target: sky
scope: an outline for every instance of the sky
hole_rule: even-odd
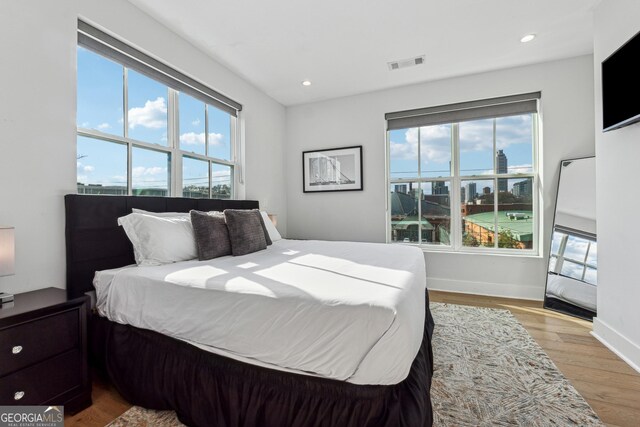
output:
[[[77,113],[77,126],[121,137],[125,134],[123,86],[124,71],[122,66],[83,48],[77,47],[78,86]],[[140,141],[166,147],[168,143],[167,119],[169,92],[167,87],[133,70],[127,70],[128,90],[128,137]],[[179,93],[178,100],[180,146],[182,150],[205,155],[205,109],[208,109],[208,128],[209,156],[229,161],[231,156],[230,136],[231,132],[231,115],[184,93]],[[77,168],[78,182],[108,185],[126,185],[127,167],[127,152],[126,145],[78,136],[78,153]],[[132,153],[132,170],[133,188],[169,188],[169,154],[134,146]],[[208,185],[208,165],[206,161],[186,157],[183,161],[183,185]],[[214,184],[229,183],[230,167],[213,165],[212,180]]]
[[[450,123],[419,128],[402,129],[390,131],[390,161],[391,179],[418,177],[418,135],[420,132],[421,176],[429,178],[450,176],[451,147],[452,129]],[[493,173],[493,119],[462,122],[459,124],[460,140],[460,176],[479,176]],[[504,150],[508,160],[508,172],[513,173],[523,173],[532,172],[533,157],[532,114],[496,118],[496,148]],[[486,185],[486,181],[481,181],[475,177],[472,182],[477,182],[478,192]],[[509,180],[509,191],[515,183],[521,180]]]

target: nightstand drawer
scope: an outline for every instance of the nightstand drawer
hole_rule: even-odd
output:
[[[48,403],[57,404],[63,404],[63,402],[52,402],[51,399],[82,385],[82,376],[80,368],[82,362],[81,353],[77,350],[73,350],[19,371],[0,379],[0,405],[35,405]]]
[[[15,326],[0,330],[0,373],[0,377],[16,371],[32,364],[46,359],[52,356],[79,346],[79,312],[76,308],[59,314],[49,316]]]

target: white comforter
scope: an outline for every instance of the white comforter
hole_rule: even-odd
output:
[[[344,242],[280,240],[262,251],[239,257],[225,257],[207,261],[189,261],[153,267],[133,267],[96,273],[97,306],[100,313],[113,321],[155,331],[188,341],[208,350],[254,364],[361,384],[395,384],[405,379],[422,341],[425,310],[425,265],[422,250],[411,246]]]

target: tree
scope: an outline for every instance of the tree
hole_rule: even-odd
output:
[[[507,229],[508,230],[503,230],[498,232],[498,248],[505,248],[520,249],[520,242],[515,236],[512,231]]]
[[[480,244],[478,240],[471,234],[470,233],[466,233],[463,237],[463,246],[470,247],[476,247],[480,246]]]

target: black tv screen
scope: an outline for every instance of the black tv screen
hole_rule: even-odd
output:
[[[603,131],[608,131],[620,128],[631,124],[640,121],[640,32],[602,62]]]

